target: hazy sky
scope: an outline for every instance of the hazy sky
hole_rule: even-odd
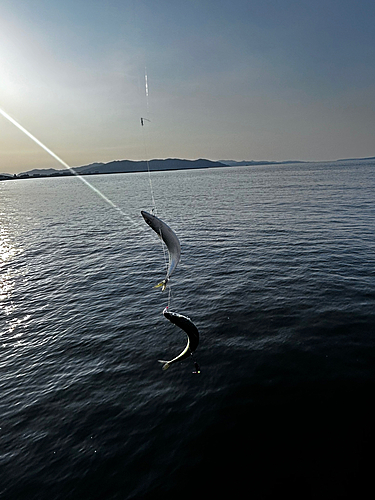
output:
[[[368,0],[110,0],[0,0],[0,107],[71,166],[122,159],[164,158],[169,157],[250,160],[322,160],[375,155],[375,1]],[[4,118],[0,115],[0,172],[17,172],[35,168],[61,168],[61,165]],[[140,125],[140,116],[150,118],[143,131]],[[148,98],[145,89],[145,73],[148,80]]]

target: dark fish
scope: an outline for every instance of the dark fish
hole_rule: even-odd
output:
[[[199,343],[199,331],[193,323],[188,317],[172,312],[168,312],[168,307],[166,307],[163,312],[163,314],[167,319],[180,328],[187,334],[188,340],[187,344],[184,350],[176,357],[169,361],[159,360],[159,362],[164,363],[163,370],[168,369],[171,364],[175,362],[180,361],[189,357],[196,349]]]

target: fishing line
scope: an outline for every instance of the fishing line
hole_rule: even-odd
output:
[[[155,200],[153,187],[152,183],[152,179],[147,152],[147,149],[145,140],[144,131],[143,132],[143,139],[145,152],[145,156],[147,159],[147,166],[150,191],[152,202],[152,212],[156,217],[157,215],[157,209]],[[167,271],[169,266],[167,252],[162,240],[162,234],[160,234],[160,240],[166,269]],[[141,121],[142,129],[144,129],[144,120],[151,121],[145,118],[141,118]],[[146,78],[144,82],[147,82]],[[169,302],[170,300],[170,295],[169,297]],[[146,88],[147,90],[147,85]]]
[[[149,140],[149,134],[148,127],[146,127],[147,131],[145,133],[145,121],[150,122],[152,121],[148,118],[145,118],[141,117],[141,121],[144,149],[147,166],[148,175],[150,191],[152,203],[152,213],[157,217],[157,209],[155,199],[151,173],[148,157],[147,145]],[[147,69],[145,66],[145,78],[144,76],[145,87],[146,107],[147,117],[149,116],[149,90]],[[169,266],[167,253],[160,234],[160,238],[166,269],[167,271]],[[170,305],[171,296],[169,287],[168,306]],[[145,135],[147,132],[147,144]]]
[[[149,116],[149,93],[148,80],[147,69],[145,65],[145,88],[146,102],[147,112],[147,116]]]
[[[152,213],[157,216],[157,211],[153,188],[151,175],[149,162],[148,158],[148,154],[145,137],[145,133],[148,134],[148,127],[146,127],[146,133],[144,129],[144,121],[151,122],[149,118],[149,91],[148,78],[147,69],[145,65],[145,74],[144,78],[145,86],[146,108],[146,114],[147,118],[141,118],[141,122],[143,135],[143,139],[144,149],[147,166],[148,175],[150,190],[152,201]],[[149,142],[149,135],[146,136],[148,140],[147,143]]]
[[[168,308],[169,308],[171,303],[172,295],[171,285],[169,285],[168,292]]]
[[[144,122],[145,120],[149,122],[151,121],[146,118],[141,118],[142,132],[145,156],[146,160],[148,175],[150,191],[152,202],[152,213],[157,216],[157,211],[152,182],[150,167],[148,157],[147,147],[146,144],[144,126]]]
[[[134,222],[129,215],[124,212],[114,203],[99,190],[90,183],[82,176],[78,174],[78,173],[56,154],[13,118],[10,115],[0,108],[0,114],[15,126],[57,161],[79,179],[88,187],[99,196],[108,204],[126,218],[133,226],[138,228],[143,226]]]

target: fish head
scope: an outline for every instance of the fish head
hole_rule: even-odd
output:
[[[168,310],[168,306],[167,305],[163,311],[163,316],[164,314],[165,318],[170,319],[172,315]]]
[[[160,236],[161,236],[161,228],[162,222],[155,216],[147,212],[143,211],[141,211],[141,215],[142,215],[146,223]]]
[[[148,225],[152,226],[154,216],[153,216],[147,212],[143,211],[141,211],[141,215],[142,215],[145,221]]]

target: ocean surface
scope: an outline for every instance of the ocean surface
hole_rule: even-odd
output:
[[[220,494],[230,498],[290,498],[309,499],[365,498],[364,492],[373,481],[375,358],[375,160],[337,162],[153,172],[151,178],[158,215],[178,234],[182,249],[181,260],[171,279],[171,294],[152,287],[165,277],[166,256],[161,242],[140,216],[140,210],[152,210],[148,173],[79,177],[28,179],[0,183],[0,500],[212,498]],[[162,312],[169,301],[171,310],[190,317],[200,331],[200,343],[193,357],[163,371],[158,359],[173,359],[186,345],[186,334],[163,317]],[[195,360],[200,364],[201,374],[193,374]]]

